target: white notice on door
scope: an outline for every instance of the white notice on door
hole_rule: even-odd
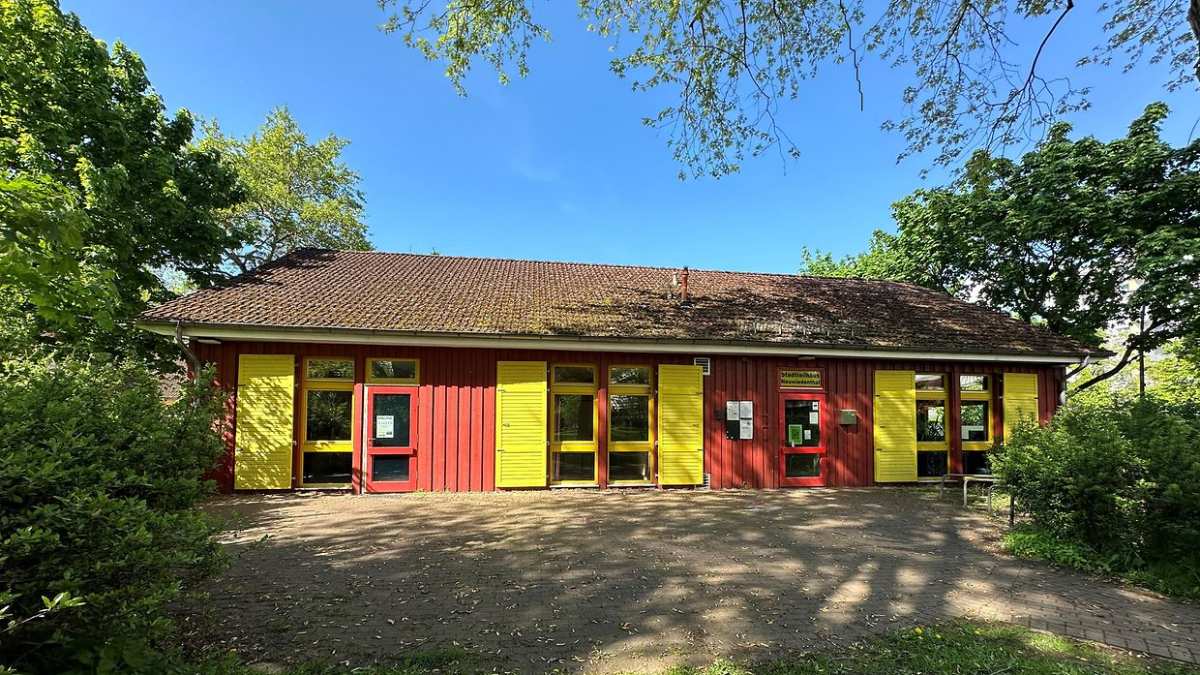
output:
[[[753,401],[741,401],[740,404],[739,415],[740,419],[752,419],[753,415]]]
[[[390,415],[377,415],[375,422],[375,438],[380,439],[389,439],[394,438],[394,416]]]
[[[732,401],[727,401],[726,406],[726,420],[730,421],[739,419],[739,401],[734,400]]]
[[[739,436],[741,440],[753,440],[753,419],[741,419],[739,422]]]

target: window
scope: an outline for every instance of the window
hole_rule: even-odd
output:
[[[555,438],[557,442],[576,441],[592,441],[594,437],[593,430],[594,400],[592,395],[582,394],[555,394]]]
[[[371,422],[372,445],[379,447],[411,447],[411,413],[412,403],[410,394],[386,393],[373,393],[373,414]]]
[[[591,483],[595,481],[595,458],[594,453],[560,452],[554,454],[552,472],[555,482],[562,483]]]
[[[990,464],[990,453],[986,451],[971,451],[963,453],[963,472],[967,474],[982,474],[986,475],[991,473]]]
[[[991,387],[992,378],[985,374],[964,374],[959,377],[960,400],[959,409],[959,436],[963,453],[963,472],[968,473],[987,472],[987,459],[980,456],[991,447],[993,422],[992,414]]]
[[[807,478],[818,477],[820,474],[820,455],[816,453],[799,453],[785,455],[785,478]]]
[[[352,452],[304,452],[303,457],[303,485],[337,485],[350,483],[352,467]]]
[[[651,426],[652,412],[651,367],[634,365],[611,366],[608,375],[608,389],[607,404],[609,480],[613,483],[647,483],[653,480],[653,466]]]
[[[610,440],[616,443],[645,443],[649,442],[649,395],[642,395],[617,394],[609,396],[609,412]]]
[[[917,442],[922,443],[945,443],[946,439],[945,430],[946,423],[945,412],[945,402],[941,400],[918,400],[916,404],[917,408]]]
[[[610,455],[609,462],[609,480],[615,482],[646,482],[650,480],[649,452],[618,452]]]
[[[306,411],[306,435],[305,439],[307,443],[350,441],[351,436],[352,398],[352,391],[309,390],[306,393],[305,403]]]
[[[985,375],[960,375],[960,391],[964,393],[971,392],[987,392],[990,390],[989,385],[989,376]]]
[[[314,381],[325,380],[354,382],[354,364],[353,359],[345,358],[308,358],[306,362],[305,381]]]
[[[638,366],[615,366],[610,369],[610,375],[609,384],[614,386],[629,385],[637,385],[650,386],[650,368]]]
[[[789,447],[815,447],[820,445],[820,401],[814,400],[799,400],[789,399],[784,401],[785,407],[784,411],[786,436],[784,442]]]
[[[353,394],[355,367],[353,358],[329,357],[305,358],[302,398],[302,485],[337,486],[348,485],[351,481]]]
[[[412,457],[406,455],[377,455],[372,457],[371,482],[408,482],[411,477],[410,470]]]
[[[595,385],[595,370],[592,366],[556,365],[553,370],[554,375],[553,384],[578,384]]]
[[[936,374],[916,373],[915,385],[916,391],[935,391],[944,392],[946,388],[945,385],[945,376],[940,374]]]
[[[916,401],[917,478],[932,478],[942,476],[947,472],[949,445],[947,407],[947,377],[943,374],[917,373],[915,377]]]
[[[969,443],[986,443],[989,438],[989,402],[985,401],[963,400],[960,405],[960,421],[961,439],[965,446]]]
[[[947,473],[947,451],[918,451],[918,463],[917,470],[918,478],[934,478],[942,476]]]
[[[595,367],[588,365],[553,365],[552,370],[551,391],[551,477],[553,482],[560,484],[593,484],[595,479],[597,409],[595,401],[597,380]]]
[[[405,384],[419,384],[419,362],[414,359],[370,358],[367,361],[367,382],[374,383]]]

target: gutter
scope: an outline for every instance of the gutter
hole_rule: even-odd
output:
[[[376,344],[429,347],[532,349],[551,350],[734,355],[769,355],[799,358],[872,358],[906,360],[962,361],[1000,363],[1076,364],[1089,358],[1088,354],[1009,354],[930,352],[875,349],[832,348],[796,345],[749,344],[735,341],[703,341],[679,339],[648,339],[590,338],[574,336],[548,336],[522,337],[470,334],[426,334],[368,329],[314,328],[253,328],[244,326],[204,324],[185,326],[180,322],[136,321],[137,328],[168,336],[175,330],[190,337],[237,341],[318,342],[342,344]]]

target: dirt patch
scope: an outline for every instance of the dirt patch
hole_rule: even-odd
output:
[[[1195,662],[1200,654],[1200,608],[996,554],[999,522],[960,507],[951,495],[939,502],[936,490],[843,489],[791,491],[557,491],[366,496],[312,495],[229,497],[211,503],[211,512],[242,521],[226,542],[236,559],[231,569],[210,587],[210,601],[187,611],[186,621],[204,644],[238,651],[246,660],[288,663],[310,658],[356,665],[387,661],[412,650],[454,647],[486,655],[503,669],[538,672],[554,669],[599,671],[650,670],[673,664],[707,662],[718,656],[755,659],[853,642],[893,628],[961,616],[1015,622],[1080,638]]]

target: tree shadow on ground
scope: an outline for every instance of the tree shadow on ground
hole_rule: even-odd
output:
[[[1168,623],[1193,640],[1200,625],[1200,610],[993,554],[988,547],[997,530],[983,517],[921,490],[843,490],[795,491],[595,491],[363,496],[240,496],[214,502],[214,514],[241,516],[244,526],[227,538],[235,563],[211,588],[208,602],[183,613],[208,614],[199,636],[210,646],[237,650],[245,659],[285,663],[313,659],[357,665],[391,660],[415,650],[456,646],[481,655],[502,669],[542,672],[551,669],[628,670],[710,661],[717,656],[758,659],[854,642],[883,631],[965,615],[983,619],[1013,620],[1090,639],[1089,630],[1135,635]]]

